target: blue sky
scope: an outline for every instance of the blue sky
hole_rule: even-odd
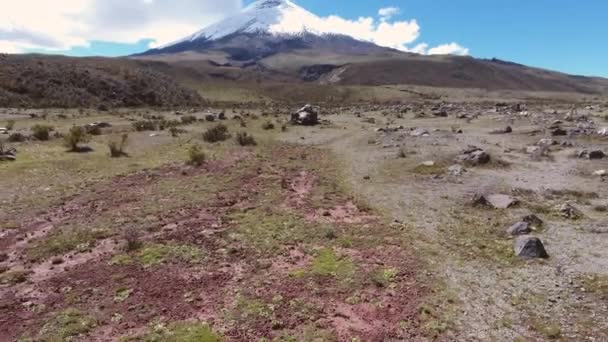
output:
[[[495,57],[524,64],[576,74],[608,77],[608,1],[604,0],[397,0],[358,0],[295,0],[299,5],[321,16],[337,15],[346,19],[355,20],[361,17],[372,17],[379,21],[378,10],[384,7],[397,7],[401,12],[390,21],[410,21],[415,19],[420,27],[420,37],[407,47],[426,42],[430,47],[455,42],[468,49],[472,56],[484,58]],[[54,48],[53,52],[79,56],[94,55],[115,56],[126,55],[146,50],[153,39],[128,27],[128,39],[121,43],[110,42],[123,33],[116,29],[113,35],[101,33],[88,35],[92,38],[69,37],[57,44],[66,48]],[[188,30],[207,24],[239,9],[239,0],[222,0],[222,6],[215,0],[173,0],[171,6],[199,6],[200,14],[188,8],[174,16],[188,15],[189,23]],[[14,25],[3,31],[2,22],[11,21],[21,24],[22,18],[6,18],[0,13],[0,50],[11,42],[9,38],[16,36]],[[115,21],[130,21],[128,9],[121,12],[109,7],[108,17]],[[23,43],[24,48],[15,52],[51,51]],[[106,7],[124,4],[124,0],[105,0]],[[6,13],[15,8],[2,8],[19,4],[0,4],[0,11]],[[30,28],[25,24],[19,25],[20,30],[30,35]],[[53,41],[55,37],[50,34],[37,41]],[[162,11],[156,14],[155,22],[163,22]],[[173,31],[167,29],[162,38],[168,39]],[[128,0],[134,2],[168,1],[164,0]],[[67,3],[78,0],[57,0]],[[22,3],[35,0],[21,0]],[[196,4],[211,3],[204,6]],[[13,47],[8,45],[9,53]]]

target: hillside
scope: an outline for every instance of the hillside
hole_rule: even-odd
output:
[[[57,56],[33,55],[3,55],[0,59],[0,107],[97,107],[103,105],[107,107],[121,107],[150,106],[159,107],[193,105],[198,104],[202,101],[197,93],[183,86],[162,71],[168,66],[162,63],[145,62],[125,59],[97,58],[73,58]]]

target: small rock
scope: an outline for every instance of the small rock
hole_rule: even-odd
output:
[[[514,249],[515,253],[518,257],[530,259],[533,258],[547,258],[549,257],[542,242],[539,238],[531,236],[521,236],[516,239],[514,243]]]
[[[449,174],[453,176],[460,176],[466,172],[466,169],[462,166],[457,164],[449,167],[448,170]]]
[[[529,154],[535,154],[540,153],[541,149],[541,147],[537,146],[528,146],[526,149],[526,153]]]
[[[557,145],[558,143],[558,142],[552,139],[542,139],[535,145],[540,146],[548,146]]]
[[[428,167],[430,167],[435,166],[435,162],[433,161],[426,161],[421,164],[422,165]]]
[[[531,214],[524,217],[523,217],[522,221],[527,223],[533,228],[539,228],[543,226],[544,222],[537,216],[533,214]]]
[[[598,170],[593,173],[594,176],[598,176],[602,177],[606,176],[607,172],[606,170]]]
[[[420,128],[419,128],[417,129],[416,129],[410,133],[411,136],[416,137],[429,136],[430,134],[428,130]]]
[[[490,206],[496,209],[506,209],[515,206],[520,202],[517,199],[507,195],[497,194],[493,194],[491,195],[476,195],[473,201],[473,205],[485,205]]]
[[[563,129],[558,127],[559,128],[555,128],[550,131],[552,136],[565,136],[569,133],[567,131]]]
[[[527,222],[518,222],[507,229],[507,233],[512,236],[515,236],[526,235],[532,232],[532,230]]]
[[[579,219],[583,217],[583,213],[578,209],[572,205],[568,203],[566,203],[556,208],[558,212],[559,211],[562,216],[566,218],[575,220]]]

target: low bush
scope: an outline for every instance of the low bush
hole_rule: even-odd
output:
[[[19,132],[14,132],[9,135],[8,140],[10,142],[24,142],[28,140],[27,136]]]
[[[78,126],[73,126],[69,131],[64,137],[64,145],[72,152],[79,152],[84,150],[78,144],[90,142],[90,136],[86,132],[85,128]]]
[[[32,134],[37,140],[41,141],[45,141],[49,140],[50,136],[50,134],[54,129],[52,126],[40,124],[36,124],[31,128],[32,132]]]
[[[197,118],[195,116],[191,115],[186,115],[181,117],[181,122],[183,125],[187,125],[192,124],[196,122],[197,122]]]
[[[239,132],[236,137],[236,139],[237,143],[241,146],[255,146],[258,144],[257,143],[254,137],[245,132]]]
[[[198,166],[202,165],[205,161],[206,159],[206,155],[202,149],[200,145],[196,144],[190,147],[188,151],[188,160],[187,164],[189,165]]]
[[[126,152],[125,153],[125,149],[128,143],[128,134],[123,134],[120,138],[120,140],[114,140],[116,139],[111,140],[108,142],[108,146],[110,151],[110,155],[112,158],[116,158],[128,156]]]
[[[210,143],[213,143],[227,140],[229,137],[228,129],[225,125],[221,124],[219,124],[207,130],[207,131],[203,133],[203,140]]]

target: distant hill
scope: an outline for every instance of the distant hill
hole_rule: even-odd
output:
[[[73,58],[58,56],[32,55],[1,55],[0,60],[0,107],[97,107],[101,106],[114,107],[125,107],[144,106],[167,107],[191,105],[199,104],[202,100],[198,93],[181,85],[161,70],[167,66],[163,63],[138,61],[126,59],[96,58]]]

